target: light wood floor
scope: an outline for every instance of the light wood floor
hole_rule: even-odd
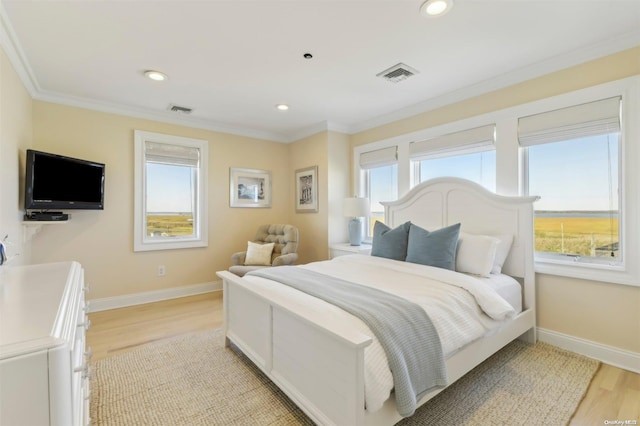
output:
[[[92,325],[87,334],[87,344],[93,350],[93,361],[125,352],[150,343],[184,334],[222,327],[222,292],[207,294],[112,310],[93,313],[89,315]],[[631,420],[637,423],[627,423],[640,425],[640,375],[608,365],[602,364],[570,423],[571,426],[587,426],[604,425],[605,420]]]

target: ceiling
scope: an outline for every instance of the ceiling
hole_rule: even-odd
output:
[[[424,18],[418,11],[423,0],[229,0],[79,0],[67,1],[1,0],[0,15],[3,32],[3,47],[33,97],[37,99],[177,123],[248,136],[286,142],[326,129],[352,133],[625,49],[640,45],[640,1],[616,0],[456,0],[452,11],[438,18]],[[400,62],[419,71],[416,75],[395,84],[375,76]],[[142,76],[145,70],[162,70],[169,78],[164,82],[154,82]],[[168,111],[170,103],[194,109],[190,116]],[[289,111],[277,111],[275,104],[289,104]],[[304,59],[304,53],[312,53],[313,59]]]

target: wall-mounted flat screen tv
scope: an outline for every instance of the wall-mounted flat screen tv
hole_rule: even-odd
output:
[[[26,163],[25,194],[25,210],[62,210],[73,209],[104,210],[104,202],[105,164],[33,150],[27,150]]]

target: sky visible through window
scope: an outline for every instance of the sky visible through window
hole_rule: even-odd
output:
[[[538,145],[529,148],[529,194],[542,197],[535,205],[536,211],[569,211],[606,212],[618,210],[618,134],[611,134]],[[421,162],[420,179],[422,181],[438,177],[451,176],[467,179],[479,183],[495,193],[496,185],[496,157],[495,150],[479,153],[425,160]],[[373,211],[384,211],[380,201],[391,201],[397,199],[397,166],[388,166],[370,170],[371,190],[371,203]]]
[[[387,166],[369,169],[370,188],[370,192],[369,196],[370,200],[371,212],[378,213],[385,211],[380,202],[385,201],[391,201],[396,200],[398,196],[397,191],[398,187],[397,174],[397,165]]]
[[[618,134],[611,134],[533,146],[528,148],[529,164],[529,194],[542,197],[534,206],[537,211],[602,211],[618,210]]]
[[[536,211],[606,211],[618,209],[618,153],[617,134],[613,134],[538,145],[529,148],[529,194],[542,196],[535,206]],[[192,171],[191,167],[147,163],[147,212],[152,213],[163,212],[167,213],[190,212],[192,207]],[[477,182],[495,192],[496,161],[495,151],[477,153],[422,161],[420,177],[421,181],[442,176],[456,176]],[[393,165],[370,170],[371,190],[370,198],[373,211],[383,211],[381,201],[397,200],[397,165]]]
[[[192,168],[188,166],[169,165],[153,163],[147,163],[147,204],[146,208],[148,214],[167,213],[192,213],[192,195],[193,191]]]
[[[494,193],[496,189],[496,154],[494,149],[490,151],[425,160],[421,161],[420,172],[420,181],[422,182],[436,177],[449,176],[463,178],[480,184]]]

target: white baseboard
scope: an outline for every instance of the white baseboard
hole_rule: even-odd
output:
[[[632,352],[595,342],[537,327],[538,340],[582,355],[599,360],[607,364],[638,373],[640,373],[640,353]]]
[[[137,305],[155,302],[200,294],[222,290],[222,281],[211,282],[170,288],[127,295],[102,298],[98,299],[90,299],[90,312],[95,312]]]

